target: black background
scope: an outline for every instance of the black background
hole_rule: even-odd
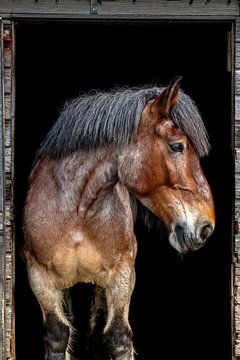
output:
[[[26,189],[26,184],[35,152],[55,119],[64,101],[92,88],[107,89],[124,85],[132,86],[146,84],[165,85],[176,75],[183,75],[182,87],[197,103],[209,133],[212,149],[209,157],[201,161],[215,198],[217,220],[215,232],[203,249],[182,258],[170,246],[166,238],[162,239],[156,231],[147,233],[139,223],[136,227],[139,247],[136,265],[137,280],[130,311],[130,317],[134,335],[134,341],[139,360],[149,360],[155,358],[170,360],[181,359],[210,359],[231,360],[231,314],[230,289],[232,192],[233,177],[231,147],[231,75],[227,71],[227,31],[231,28],[229,23],[172,23],[135,21],[131,23],[23,23],[17,24],[16,33],[16,151],[15,155],[16,187],[16,339],[18,360],[43,359],[43,347],[41,337],[41,314],[37,303],[28,286],[25,268],[19,256],[19,248],[22,240],[21,229],[21,211]],[[82,326],[84,334],[89,313],[90,287],[86,285],[74,287],[74,308]],[[84,341],[83,335],[78,338],[80,343]]]

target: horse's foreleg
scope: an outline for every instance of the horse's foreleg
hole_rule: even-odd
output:
[[[88,341],[87,352],[88,358],[91,358],[93,360],[103,360],[109,359],[108,353],[107,353],[105,344],[103,342],[103,338],[102,336],[104,327],[106,323],[107,313],[107,307],[105,289],[97,285],[96,284],[94,291],[94,296],[91,309],[91,315],[89,325]]]
[[[91,315],[89,324],[90,330],[90,335],[92,335],[99,327],[104,326],[103,324],[105,323],[106,319],[107,311],[107,307],[105,289],[97,285],[96,284],[94,291],[94,300],[91,309]]]
[[[46,269],[42,267],[38,264],[34,263],[34,265],[28,266],[28,274],[30,286],[38,301],[41,307],[43,316],[44,336],[44,341],[46,353],[45,354],[45,360],[66,360],[66,349],[68,344],[70,323],[65,316],[63,308],[63,292],[55,287],[54,282]]]
[[[114,273],[109,285],[106,289],[106,294],[108,311],[107,322],[104,331],[104,336],[111,360],[134,360],[134,352],[132,340],[132,332],[129,324],[128,317],[130,301],[135,282],[135,274],[133,266],[126,262],[127,263],[122,263]]]

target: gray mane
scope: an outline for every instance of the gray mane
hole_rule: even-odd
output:
[[[109,92],[94,92],[83,95],[65,104],[62,112],[43,142],[38,152],[38,157],[48,156],[53,158],[58,159],[68,156],[78,150],[89,150],[107,146],[113,143],[117,148],[128,144],[136,133],[142,112],[148,101],[154,98],[165,89],[161,87],[145,88],[120,89]],[[210,148],[206,131],[200,115],[192,99],[181,91],[179,99],[173,108],[171,116],[176,125],[184,131],[190,140],[195,150],[199,156],[204,156],[208,154]]]

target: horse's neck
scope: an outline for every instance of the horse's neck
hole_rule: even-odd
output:
[[[60,188],[62,200],[66,204],[66,208],[70,209],[78,207],[78,215],[84,219],[89,212],[97,211],[97,208],[102,206],[105,198],[114,194],[113,189],[118,180],[117,173],[117,158],[114,152],[103,150],[98,151],[82,152],[77,153],[70,157],[62,160],[56,171],[57,178],[60,184]]]
[[[94,160],[93,166],[89,173],[90,176],[86,179],[83,190],[80,195],[80,200],[79,204],[78,213],[80,217],[85,217],[88,213],[88,215],[93,214],[102,210],[102,206],[106,203],[106,196],[109,202],[113,195],[113,186],[117,183],[118,179],[117,174],[117,169],[116,158],[107,156],[97,161]]]

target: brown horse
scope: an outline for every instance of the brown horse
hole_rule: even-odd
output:
[[[196,107],[190,98],[179,90],[179,77],[173,80],[167,88],[152,88],[115,90],[110,93],[94,93],[82,96],[67,104],[40,148],[29,182],[29,187],[24,209],[24,228],[25,242],[23,252],[27,267],[30,286],[40,305],[43,315],[46,353],[45,360],[61,360],[71,358],[71,339],[72,333],[71,316],[67,315],[65,309],[70,303],[65,296],[67,289],[80,282],[96,283],[96,294],[90,321],[90,327],[92,334],[97,324],[99,311],[106,309],[105,325],[102,334],[108,353],[108,358],[114,360],[134,360],[132,333],[128,319],[129,305],[135,281],[134,267],[137,245],[134,233],[135,207],[137,200],[164,222],[168,230],[170,243],[178,252],[183,253],[200,248],[213,231],[215,223],[214,205],[210,189],[201,169],[199,158],[209,152],[209,144],[205,128]]]

